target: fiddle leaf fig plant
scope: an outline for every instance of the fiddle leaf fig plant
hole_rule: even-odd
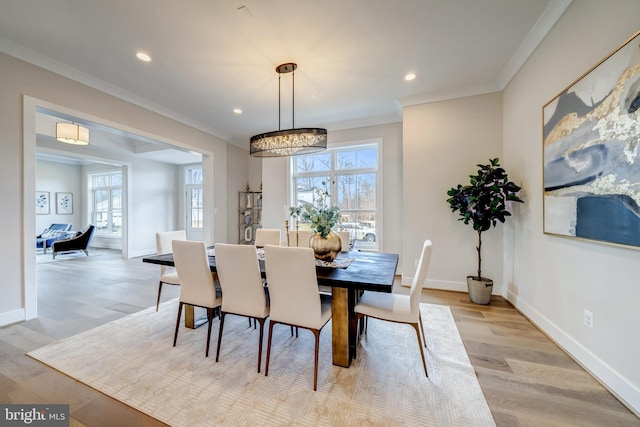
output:
[[[447,192],[448,197],[447,202],[453,212],[458,212],[459,216],[458,220],[471,225],[477,233],[478,239],[477,251],[478,263],[477,280],[482,280],[481,269],[481,261],[482,233],[497,225],[498,221],[504,223],[507,217],[512,215],[508,210],[507,201],[525,203],[517,194],[522,188],[510,181],[506,172],[499,164],[499,158],[489,159],[489,164],[484,165],[478,164],[479,169],[476,175],[470,175],[470,181],[468,185],[458,185]]]

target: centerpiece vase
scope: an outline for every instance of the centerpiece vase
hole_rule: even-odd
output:
[[[342,245],[340,236],[332,231],[325,237],[324,237],[318,232],[312,235],[309,244],[312,249],[313,249],[315,258],[327,262],[332,262],[341,251]]]

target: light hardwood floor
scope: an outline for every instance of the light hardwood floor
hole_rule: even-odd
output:
[[[4,403],[70,403],[71,426],[154,426],[163,424],[64,375],[28,357],[25,353],[57,340],[100,325],[156,304],[158,266],[142,263],[140,259],[122,260],[117,252],[106,250],[93,250],[88,258],[82,253],[58,256],[53,262],[50,255],[40,255],[37,267],[39,318],[0,329],[0,401]],[[501,297],[493,297],[489,307],[472,304],[465,293],[424,290],[421,301],[450,306],[464,343],[496,422],[498,426],[640,426],[640,420]],[[179,293],[178,287],[164,285],[162,301],[177,297]],[[396,285],[396,292],[405,293],[407,289]]]

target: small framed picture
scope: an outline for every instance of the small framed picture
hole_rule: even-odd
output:
[[[42,191],[36,191],[36,214],[42,215],[46,214],[50,214],[50,193]]]
[[[57,192],[56,195],[56,214],[73,214],[73,197],[72,193],[68,192]]]

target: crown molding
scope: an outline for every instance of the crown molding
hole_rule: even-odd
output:
[[[518,48],[497,79],[497,85],[502,91],[524,64],[570,5],[573,0],[552,0],[547,6],[528,34]]]
[[[19,45],[3,37],[0,37],[0,52],[1,52],[13,57],[92,88],[163,116],[211,135],[222,140],[227,141],[229,136],[221,135],[214,129],[200,122],[154,103],[147,99],[120,88],[95,77],[59,62],[51,58]]]

